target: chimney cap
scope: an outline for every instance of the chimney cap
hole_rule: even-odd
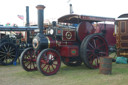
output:
[[[37,5],[36,7],[39,11],[39,9],[42,10],[46,7],[43,5]]]

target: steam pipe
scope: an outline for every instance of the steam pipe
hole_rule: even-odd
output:
[[[43,28],[44,16],[44,10],[45,6],[43,5],[37,5],[36,7],[38,11],[38,23],[39,33],[43,34],[41,33],[43,33],[44,26]]]

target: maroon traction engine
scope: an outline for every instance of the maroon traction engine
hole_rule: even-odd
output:
[[[82,61],[88,67],[94,69],[99,67],[99,58],[101,57],[108,56],[108,44],[112,46],[115,42],[113,36],[112,38],[113,32],[111,32],[109,33],[110,37],[109,38],[106,31],[107,27],[107,25],[99,24],[105,29],[100,28],[99,30],[95,29],[96,27],[92,25],[93,22],[110,21],[114,21],[114,19],[112,18],[97,17],[89,16],[83,16],[72,14],[64,16],[58,19],[59,25],[56,25],[55,21],[54,23],[53,21],[53,25],[48,27],[49,28],[44,28],[43,23],[43,11],[45,7],[43,5],[39,5],[36,7],[38,10],[38,24],[39,32],[35,37],[33,40],[33,48],[28,48],[23,51],[20,58],[21,58],[20,61],[22,66],[24,70],[29,71],[36,71],[37,69],[43,74],[47,76],[50,75],[56,74],[58,71],[61,65],[61,59],[65,65],[70,66],[78,66],[82,64]],[[114,30],[114,26],[115,25],[111,26],[112,25],[108,26],[109,30]],[[106,40],[111,37],[111,38],[110,42],[106,43],[108,42],[106,41]]]

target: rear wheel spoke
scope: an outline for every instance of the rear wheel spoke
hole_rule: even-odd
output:
[[[90,68],[98,68],[99,66],[99,61],[100,63],[99,58],[107,55],[108,55],[108,48],[107,44],[105,40],[102,36],[95,34],[91,34],[93,35],[90,35],[86,38],[84,39],[81,45],[81,49],[82,51],[81,55],[83,58],[86,65]],[[84,46],[86,47],[83,47]],[[87,50],[84,50],[85,49]]]
[[[5,54],[7,53],[5,52],[0,51],[0,53]]]
[[[97,46],[96,47],[96,42],[94,38],[93,41],[95,49]]]
[[[88,43],[91,48],[94,49],[94,46],[90,43]]]
[[[0,56],[4,56],[4,60],[3,58],[1,63],[4,65],[8,65],[12,64],[15,58],[16,58],[16,54],[15,45],[11,43],[3,43],[0,48],[0,53],[1,55]],[[12,49],[13,49],[13,51],[9,51]]]

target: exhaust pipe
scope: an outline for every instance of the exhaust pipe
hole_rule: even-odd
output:
[[[30,25],[29,22],[29,6],[26,6],[26,25],[24,26],[28,27]],[[30,33],[31,32],[27,31],[27,43],[31,43],[29,36],[30,36]]]
[[[38,11],[38,23],[39,33],[43,34],[43,30],[44,28],[43,24],[44,20],[44,10],[45,6],[43,5],[37,5],[36,7]]]
[[[26,26],[29,26],[29,6],[26,6]]]

